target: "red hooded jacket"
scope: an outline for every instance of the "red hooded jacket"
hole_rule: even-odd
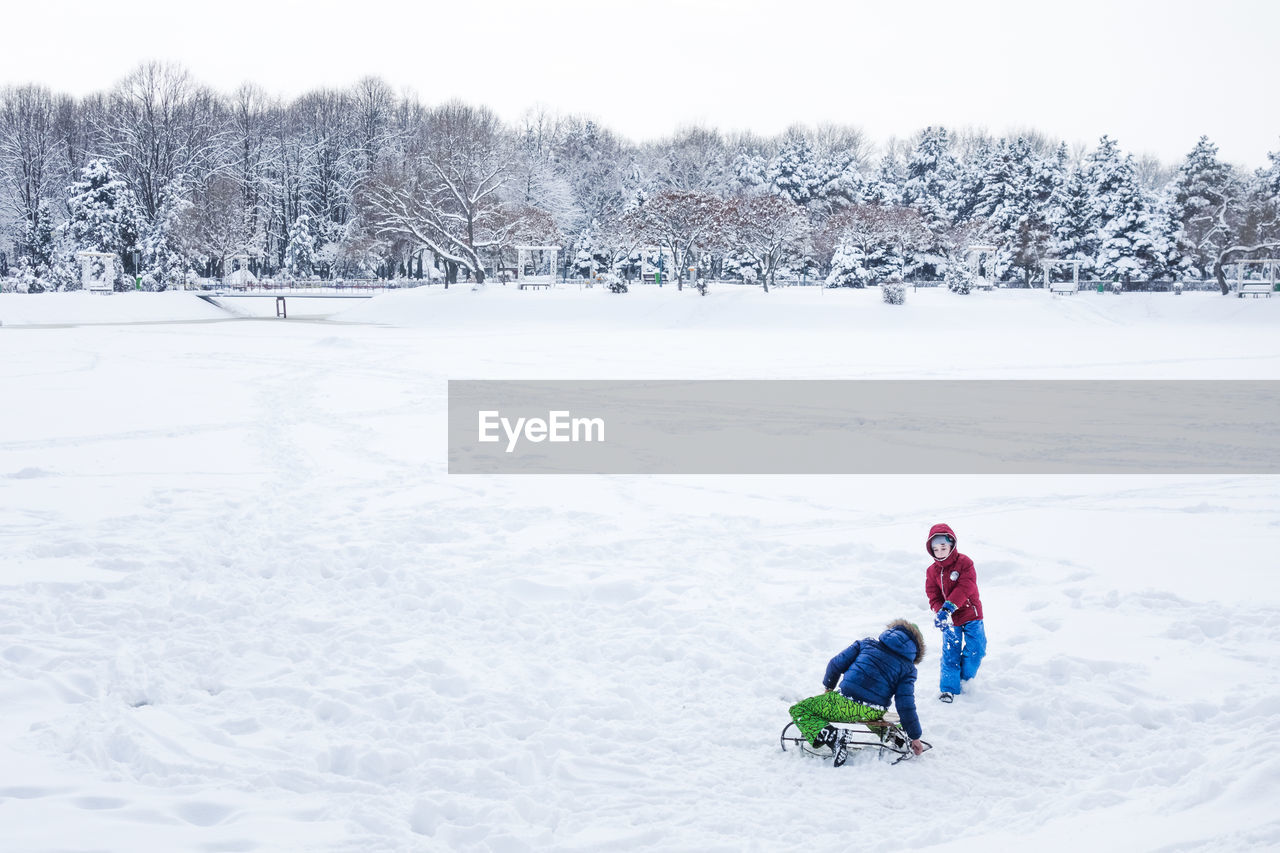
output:
[[[956,550],[956,536],[947,524],[936,524],[930,529],[926,543],[926,550],[933,556],[927,542],[937,534],[946,534],[951,536],[954,542],[952,552],[941,562],[935,560],[926,572],[926,593],[932,610],[936,613],[947,600],[957,607],[952,615],[952,624],[960,625],[983,618],[975,568],[972,560]]]

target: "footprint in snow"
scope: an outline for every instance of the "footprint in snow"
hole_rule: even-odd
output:
[[[109,797],[87,796],[82,796],[71,800],[72,804],[79,808],[89,810],[105,810],[118,809],[123,807],[127,804],[125,800]]]
[[[230,807],[210,802],[197,801],[179,805],[175,810],[176,814],[186,822],[199,826],[211,826],[224,822],[233,811]]]

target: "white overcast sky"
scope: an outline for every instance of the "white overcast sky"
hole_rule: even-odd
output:
[[[145,58],[180,62],[199,79],[224,92],[248,80],[286,98],[320,86],[345,86],[366,75],[380,75],[396,89],[412,89],[429,104],[455,97],[489,106],[511,121],[533,106],[591,116],[635,141],[660,138],[689,123],[773,134],[796,122],[856,124],[876,143],[932,125],[986,128],[998,134],[1029,127],[1090,146],[1106,132],[1130,152],[1150,152],[1174,164],[1206,133],[1219,145],[1222,158],[1251,168],[1265,164],[1267,151],[1280,150],[1280,3],[1273,0],[1074,0],[1058,3],[1012,0],[877,2],[809,0],[451,0],[444,2],[214,0],[203,4],[154,0],[22,0],[0,16],[0,84],[34,82],[77,95],[108,88]]]

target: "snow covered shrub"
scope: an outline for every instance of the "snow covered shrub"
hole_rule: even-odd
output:
[[[41,293],[55,289],[44,281],[24,258],[19,268],[17,278],[19,282],[17,292],[32,293]]]
[[[971,268],[963,262],[953,262],[948,265],[944,278],[945,284],[951,292],[963,295],[970,293],[973,286],[975,277]]]
[[[603,272],[596,275],[593,281],[608,288],[611,293],[624,293],[628,292],[627,284],[618,276],[612,273]]]
[[[1172,290],[1175,295],[1181,295],[1184,287],[1182,282],[1173,282]]]
[[[884,282],[881,286],[881,292],[883,301],[888,304],[893,305],[901,305],[905,303],[905,284],[900,280],[891,280]]]

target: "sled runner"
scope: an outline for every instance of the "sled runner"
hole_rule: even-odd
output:
[[[891,760],[892,765],[914,757],[909,738],[896,720],[885,719],[858,723],[831,723],[840,733],[841,742],[849,751],[876,750],[881,760]],[[836,750],[828,746],[813,747],[800,732],[793,720],[783,729],[780,739],[782,751],[797,751],[824,759],[831,759]],[[922,741],[926,751],[932,747],[930,743]]]

